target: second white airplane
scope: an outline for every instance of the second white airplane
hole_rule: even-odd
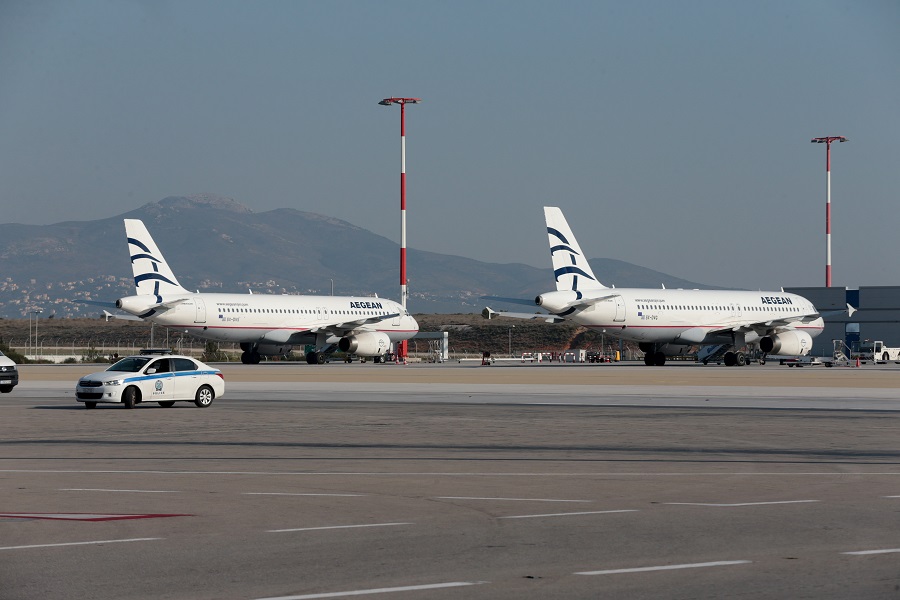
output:
[[[540,294],[532,302],[509,298],[485,297],[489,299],[541,307],[551,314],[496,312],[487,307],[484,312],[487,317],[495,315],[534,319],[543,318],[550,322],[568,320],[622,339],[638,342],[647,366],[663,366],[668,357],[687,353],[691,346],[726,346],[723,362],[729,366],[746,364],[746,355],[739,350],[746,345],[758,346],[763,353],[800,356],[808,354],[812,347],[812,339],[822,332],[825,322],[812,303],[802,296],[784,292],[758,292],[735,290],[702,290],[623,288],[608,288],[598,281],[560,209],[546,206],[544,210],[557,290]]]
[[[316,347],[306,355],[307,363],[325,363],[328,350],[336,347],[343,351],[378,360],[391,350],[391,344],[412,338],[418,331],[417,321],[398,303],[375,297],[321,296],[217,293],[193,293],[181,286],[141,220],[124,219],[137,295],[120,298],[115,302],[116,307],[141,319],[182,331],[202,339],[239,343],[243,351],[241,359],[244,364],[259,364],[262,355],[284,355],[296,345],[312,345]]]

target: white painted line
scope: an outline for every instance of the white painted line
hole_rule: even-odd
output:
[[[287,532],[308,531],[322,530],[339,529],[361,528],[394,526],[413,525],[415,523],[401,522],[396,523],[365,524],[357,525],[329,526],[318,527],[299,528],[272,530],[267,531],[271,533]]]
[[[461,500],[474,500],[497,501],[516,501],[539,502],[579,503],[592,503],[592,500],[578,500],[556,499],[517,498],[502,498],[480,497],[437,497],[434,499]]]
[[[574,573],[577,575],[600,575],[643,572],[669,570],[726,566],[742,564],[748,564],[752,562],[747,560],[740,560],[736,561],[722,561],[702,563],[657,566],[621,569],[581,572]]]
[[[360,472],[352,471],[348,472],[272,471],[191,471],[157,470],[117,470],[103,469],[87,470],[65,469],[0,469],[0,473],[59,474],[153,474],[170,476],[175,475],[205,475],[310,476],[314,477],[331,476],[361,476],[384,477],[411,476],[446,477],[594,477],[598,476],[611,477],[691,477],[699,476],[716,477],[746,476],[751,477],[784,477],[813,476],[845,478],[856,476],[899,476],[900,471],[883,471],[879,472],[863,471],[829,472],[714,472],[597,472],[586,471],[580,472]]]
[[[900,496],[886,496],[883,498],[900,498]]]
[[[667,505],[682,505],[695,506],[718,507],[740,507],[747,506],[770,505],[788,504],[807,503],[814,503],[821,502],[818,500],[796,500],[792,501],[776,501],[762,502],[740,503],[732,503],[728,504],[720,503],[690,503],[684,502],[664,503]]]
[[[324,593],[286,596],[262,598],[258,600],[309,600],[325,598],[332,598],[387,593],[409,591],[416,591],[468,586],[485,584],[489,582],[483,581],[476,581],[472,582],[453,582],[400,587],[374,589]]]
[[[162,538],[134,538],[132,539],[106,540],[98,541],[77,542],[50,544],[30,545],[18,546],[0,547],[0,551],[5,550],[27,549],[72,546],[109,544],[116,543],[122,543],[146,541],[154,541],[164,539]]]
[[[874,555],[881,554],[900,553],[900,548],[896,549],[890,549],[874,550],[862,551],[848,552],[844,552],[841,554],[850,555]]]
[[[542,514],[522,515],[498,517],[498,519],[515,519],[534,518],[553,517],[570,516],[583,515],[606,514],[620,513],[639,512],[635,509],[628,509],[624,510],[616,510],[598,511],[578,512],[547,514]]]
[[[366,495],[360,494],[348,494],[326,493],[293,493],[271,492],[247,492],[242,495],[254,495],[277,496],[313,496],[336,497],[363,497]]]
[[[177,491],[155,490],[145,490],[123,489],[100,489],[78,488],[66,488],[58,490],[60,491],[98,492],[127,493],[181,493]]]

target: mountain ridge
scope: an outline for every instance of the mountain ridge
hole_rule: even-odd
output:
[[[133,281],[122,219],[132,218],[144,221],[182,285],[199,291],[327,294],[352,295],[376,295],[397,299],[399,294],[399,244],[357,225],[326,215],[286,207],[257,213],[233,199],[211,194],[171,196],[112,217],[90,221],[69,221],[48,225],[0,224],[0,317],[21,318],[37,306],[60,317],[96,315],[97,309],[73,302],[77,300],[108,301],[133,293]],[[409,309],[415,313],[479,312],[483,306],[482,295],[511,296],[529,298],[553,288],[552,271],[519,263],[493,263],[410,248],[408,258],[410,285]],[[591,265],[602,282],[620,287],[673,287],[719,289],[713,286],[701,285],[615,259],[590,259]]]

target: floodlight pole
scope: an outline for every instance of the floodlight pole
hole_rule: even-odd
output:
[[[401,165],[400,186],[401,222],[400,267],[401,305],[405,311],[407,306],[408,289],[406,271],[406,168],[405,149],[406,145],[405,138],[405,104],[416,104],[421,102],[421,98],[407,98],[391,97],[380,100],[379,105],[390,106],[394,104],[399,104],[401,108]],[[407,358],[407,339],[398,343],[398,354],[400,358]]]
[[[842,143],[849,140],[843,136],[825,136],[811,139],[812,143],[826,143],[826,287],[831,287],[832,275],[831,246],[831,204],[830,149],[831,143],[836,141]]]

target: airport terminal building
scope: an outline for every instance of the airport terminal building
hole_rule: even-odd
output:
[[[821,335],[813,339],[813,348],[810,354],[814,356],[831,356],[834,350],[834,340],[843,340],[848,347],[853,348],[855,343],[865,340],[880,340],[890,347],[900,347],[900,286],[873,286],[854,289],[838,287],[803,287],[785,288],[786,292],[798,294],[810,300],[824,316],[825,328]],[[848,317],[846,309],[847,303],[858,310]]]

